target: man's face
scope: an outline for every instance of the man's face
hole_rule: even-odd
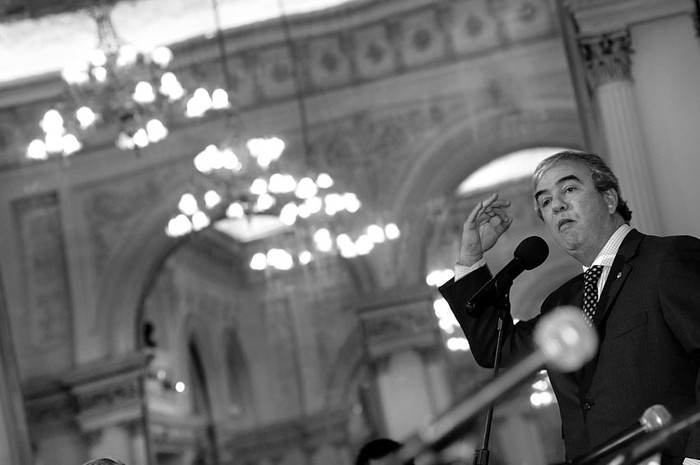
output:
[[[586,165],[575,161],[561,161],[545,172],[535,187],[535,198],[547,229],[557,243],[561,247],[570,255],[584,265],[590,265],[617,227],[613,215],[617,206],[617,195],[613,189],[601,194],[594,186],[589,169]]]

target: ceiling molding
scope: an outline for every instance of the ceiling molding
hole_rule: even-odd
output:
[[[693,14],[695,10],[692,0],[565,0],[565,6],[574,17],[580,29],[579,35],[595,35],[625,29],[637,24],[651,21],[665,17],[683,14]]]

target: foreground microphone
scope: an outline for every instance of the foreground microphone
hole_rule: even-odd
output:
[[[632,444],[608,462],[608,465],[636,464],[658,452],[663,450],[670,438],[684,431],[700,422],[700,407],[696,406],[691,411],[687,412],[676,420],[661,428],[651,434],[647,435],[640,440]]]
[[[514,252],[514,258],[500,271],[468,300],[466,306],[468,312],[472,312],[477,309],[492,302],[493,298],[499,295],[499,291],[503,296],[505,291],[509,290],[515,278],[521,274],[524,270],[531,270],[542,264],[548,256],[549,250],[548,246],[545,240],[537,236],[532,236],[523,240],[516,248]]]
[[[653,405],[645,410],[643,414],[637,423],[594,449],[588,453],[575,458],[570,462],[574,465],[585,465],[598,462],[601,458],[627,445],[640,437],[657,430],[670,423],[672,416],[664,406],[660,405]]]
[[[580,368],[596,354],[598,341],[596,334],[589,329],[580,308],[569,306],[556,308],[541,317],[534,331],[534,339],[537,349],[525,358],[485,385],[472,396],[450,409],[448,413],[410,438],[399,451],[399,458],[405,463],[424,454],[431,454],[442,449],[464,434],[472,418],[486,408],[495,400],[531,376],[545,365],[557,371],[569,372]]]

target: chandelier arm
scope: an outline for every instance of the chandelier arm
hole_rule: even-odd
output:
[[[309,159],[311,146],[309,136],[308,110],[306,104],[302,87],[302,71],[299,64],[299,56],[293,43],[293,39],[283,0],[278,0],[278,8],[280,15],[280,22],[285,40],[291,60],[292,76],[294,91],[294,95],[298,110],[304,159],[306,166],[312,166],[312,160]]]
[[[224,84],[227,91],[232,90],[232,82],[228,66],[227,52],[224,34],[222,26],[218,0],[212,0],[212,7],[214,15],[217,42],[220,55],[220,61],[224,80]]]

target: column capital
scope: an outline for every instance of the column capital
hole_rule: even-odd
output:
[[[595,36],[583,37],[579,39],[579,49],[585,64],[587,77],[591,88],[595,89],[604,84],[616,81],[625,81],[631,79],[631,55],[633,51],[631,44],[631,38],[628,30],[616,31],[618,32],[600,34]]]

